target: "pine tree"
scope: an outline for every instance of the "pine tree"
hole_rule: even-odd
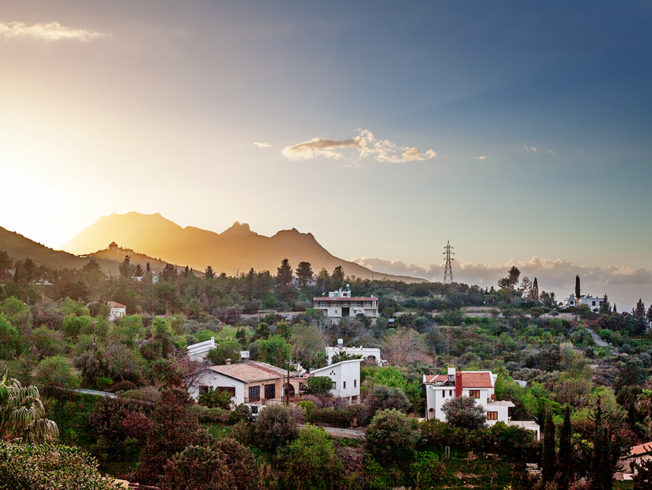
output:
[[[652,304],[651,304],[648,309],[647,312],[647,318],[648,322],[652,322]]]
[[[600,306],[600,313],[603,314],[609,314],[611,309],[607,294],[605,293],[604,295],[602,304]]]
[[[573,478],[572,461],[572,444],[571,446],[572,429],[570,417],[570,407],[567,405],[564,412],[564,419],[560,434],[559,451],[559,460],[558,485],[561,490],[567,490]]]
[[[276,282],[279,287],[286,288],[290,286],[292,282],[292,269],[287,258],[282,260],[281,266],[277,268]]]
[[[211,265],[208,265],[205,269],[204,275],[206,279],[213,279],[215,275],[214,271]]]
[[[646,318],[645,317],[645,308],[644,304],[640,298],[637,303],[632,312],[634,317],[640,319]]]
[[[576,298],[580,298],[581,294],[580,282],[580,278],[579,275],[576,275],[575,286],[575,296]]]
[[[314,275],[310,262],[301,261],[296,269],[296,273],[298,281],[300,287],[304,287],[312,280]]]
[[[557,464],[556,463],[556,454],[555,450],[556,446],[555,437],[555,427],[551,412],[550,412],[549,408],[545,416],[543,453],[542,470],[543,482],[552,482],[555,477]]]

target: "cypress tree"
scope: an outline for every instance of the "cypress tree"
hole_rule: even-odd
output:
[[[533,299],[537,301],[539,300],[539,290],[537,277],[535,277],[533,283],[531,293],[532,300]]]
[[[575,286],[575,297],[578,298],[580,297],[581,293],[580,283],[580,279],[579,275],[576,275]]]
[[[551,412],[550,412],[549,408],[545,415],[544,436],[542,469],[543,482],[551,482],[554,480],[556,472],[556,456],[555,427]]]
[[[570,417],[570,408],[567,404],[564,414],[564,419],[560,434],[559,449],[559,462],[558,485],[561,490],[567,490],[573,478],[572,463],[572,447],[571,445],[572,429]]]

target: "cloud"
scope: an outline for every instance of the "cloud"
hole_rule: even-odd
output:
[[[524,145],[523,147],[526,151],[531,152],[537,152],[537,148],[533,146]]]
[[[259,148],[269,148],[273,146],[269,143],[265,142],[254,142],[253,145]]]
[[[377,139],[372,132],[366,129],[358,129],[355,137],[343,140],[337,140],[322,138],[316,138],[283,148],[282,154],[292,160],[306,160],[316,158],[329,158],[338,160],[343,158],[350,149],[360,159],[371,158],[379,162],[390,163],[401,163],[434,159],[438,155],[434,150],[430,149],[423,151],[415,147],[400,146],[386,139]]]
[[[86,42],[104,37],[104,33],[83,29],[75,29],[64,26],[57,22],[43,23],[28,25],[22,22],[13,21],[8,23],[0,22],[0,37],[19,39],[30,38],[50,42],[65,40],[76,40]]]
[[[555,291],[559,300],[568,296],[574,289],[575,274],[580,274],[583,294],[602,295],[607,293],[612,302],[617,302],[620,311],[629,310],[641,296],[646,304],[652,303],[652,269],[614,266],[603,267],[579,265],[567,260],[534,257],[526,261],[515,260],[500,264],[471,263],[455,261],[452,266],[455,281],[487,287],[496,286],[499,278],[504,277],[511,266],[515,265],[521,270],[521,277],[527,276],[531,279],[537,277],[540,290]],[[443,263],[426,266],[377,258],[361,258],[354,261],[377,272],[425,278],[434,281],[442,281],[444,271]]]
[[[483,161],[487,159],[487,155],[481,155],[477,157],[475,158],[482,161]]]

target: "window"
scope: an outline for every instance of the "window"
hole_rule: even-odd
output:
[[[336,382],[334,381],[332,381],[332,388],[330,389],[334,389],[332,390],[336,389]]]
[[[469,396],[473,398],[479,399],[480,397],[480,390],[469,390]]]
[[[449,390],[449,396],[453,396],[453,390]]]
[[[274,399],[275,397],[275,384],[267,384],[269,385],[265,385],[265,389],[264,393],[265,395],[265,399]]]
[[[343,381],[343,389],[346,389],[346,381]]]
[[[498,412],[496,411],[488,411],[487,414],[487,420],[498,420]]]
[[[354,379],[354,388],[357,387],[357,379]]]
[[[260,386],[253,386],[249,387],[249,400],[250,402],[255,401],[259,401],[260,399]]]
[[[446,391],[444,390],[442,390],[442,397],[445,398],[446,396]]]

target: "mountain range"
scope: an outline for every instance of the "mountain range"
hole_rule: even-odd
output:
[[[187,266],[202,272],[209,264],[217,274],[223,272],[229,275],[247,272],[251,268],[257,271],[269,270],[273,275],[283,259],[287,258],[294,269],[300,261],[310,262],[315,273],[324,268],[331,272],[337,266],[342,266],[346,275],[367,279],[419,282],[425,280],[413,277],[376,272],[359,264],[336,257],[319,244],[311,233],[302,233],[295,229],[282,230],[271,236],[260,235],[251,230],[248,224],[236,222],[228,229],[220,233],[189,226],[184,228],[156,213],[148,214],[132,212],[124,214],[113,214],[104,216],[83,230],[63,246],[65,251],[56,251],[28,239],[16,233],[0,228],[0,250],[6,250],[13,259],[30,257],[37,263],[58,267],[81,267],[93,256],[105,270],[113,274],[126,254],[130,255],[132,264],[149,262],[155,271],[161,269],[165,263]],[[108,247],[114,241],[119,247]]]

